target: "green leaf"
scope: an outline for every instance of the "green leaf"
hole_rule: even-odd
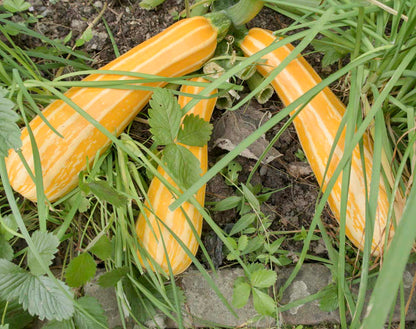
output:
[[[240,308],[244,307],[247,303],[250,295],[251,290],[251,286],[242,276],[235,281],[234,286],[232,299],[232,303],[236,308]]]
[[[41,328],[43,329],[73,329],[74,327],[73,321],[71,318],[70,320],[58,321],[55,320],[49,321]]]
[[[90,190],[96,197],[102,201],[105,201],[117,207],[121,207],[125,205],[127,201],[126,197],[120,193],[106,181],[98,180],[100,181],[94,181],[86,184]]]
[[[78,299],[77,301],[81,308],[85,310],[93,319],[83,313],[77,309],[74,315],[74,322],[77,329],[99,329],[108,328],[108,322],[103,309],[101,305],[95,297],[85,296]],[[92,320],[95,319],[96,321]]]
[[[9,329],[9,324],[4,324],[6,325],[0,325],[0,329]]]
[[[114,269],[100,276],[98,280],[98,284],[103,287],[106,288],[110,287],[114,287],[120,279],[121,280],[129,272],[129,268],[126,266],[123,267]]]
[[[210,123],[206,121],[202,118],[193,114],[185,116],[183,120],[183,124],[181,128],[178,133],[177,142],[188,145],[193,146],[197,146],[201,147],[207,144],[210,138],[213,127]]]
[[[231,196],[216,203],[213,209],[215,211],[223,211],[235,208],[241,203],[242,198],[239,196]]]
[[[273,242],[274,243],[269,244],[265,244],[265,250],[271,254],[272,254],[276,253],[279,249],[281,245],[285,239],[285,237],[281,237]]]
[[[7,241],[4,236],[0,235],[0,259],[5,259],[9,261],[13,259],[13,255],[14,255],[13,249],[9,243]]]
[[[230,232],[230,235],[233,235],[242,231],[245,229],[254,222],[256,218],[256,214],[254,213],[248,213],[244,215],[235,223]]]
[[[264,315],[273,316],[275,311],[275,302],[272,297],[260,290],[256,288],[252,288],[253,296],[253,304],[256,311],[260,314]]]
[[[14,13],[24,11],[30,8],[31,6],[31,4],[30,3],[25,1],[26,0],[4,0],[3,3],[4,8],[8,11],[12,13]]]
[[[55,320],[60,321],[68,319],[73,316],[74,310],[73,300],[66,295],[71,295],[69,288],[62,282],[58,280],[58,282],[61,286],[61,288],[57,287],[56,283],[48,277],[44,276],[35,276],[27,272],[26,273],[26,279],[21,286],[19,290],[19,295],[18,302],[22,305],[23,309],[28,311],[32,315],[37,315],[40,320]],[[62,289],[66,290],[65,294]]]
[[[334,284],[330,284],[332,285],[329,285],[323,289],[323,294],[319,301],[319,308],[324,311],[327,312],[331,312],[335,310],[339,307],[338,294],[337,286]]]
[[[19,149],[22,145],[21,138],[20,140],[21,131],[16,123],[19,119],[18,114],[12,110],[14,106],[13,102],[5,97],[6,91],[0,87],[0,157],[8,157],[8,149]]]
[[[165,147],[164,152],[163,161],[176,180],[186,188],[188,188],[191,186],[199,179],[202,172],[199,160],[195,157],[191,151],[181,145],[174,144],[170,144]]]
[[[173,143],[177,137],[181,122],[182,112],[176,98],[169,89],[156,89],[150,101],[149,118],[150,131],[153,135],[153,138],[156,143],[160,145],[167,145]]]
[[[0,299],[10,301],[18,297],[20,292],[21,287],[27,279],[29,274],[25,270],[5,259],[0,259]]]
[[[321,39],[316,39],[310,43],[316,48],[314,49],[325,54],[322,60],[322,67],[328,66],[332,64],[346,56],[350,52],[346,49],[338,46],[340,45],[334,42],[329,38],[325,37]],[[349,31],[344,32],[351,34]]]
[[[228,165],[224,174],[229,178],[224,182],[228,185],[238,184],[237,183],[238,181],[239,173],[242,169],[242,167],[240,163],[234,160],[232,160]]]
[[[277,275],[275,271],[272,270],[262,269],[254,272],[250,274],[250,281],[253,287],[262,288],[267,288],[271,286],[275,283],[277,279]]]
[[[84,253],[72,259],[67,268],[65,275],[66,280],[67,284],[71,287],[80,287],[93,278],[96,272],[96,264],[92,256],[88,253]]]
[[[79,39],[77,40],[76,41],[75,46],[78,47],[82,46],[83,45],[87,42],[91,40],[93,36],[92,29],[91,27],[88,27],[83,33]]]
[[[90,251],[96,256],[102,260],[105,260],[111,257],[113,248],[112,245],[111,240],[105,235],[104,235],[100,237],[100,239],[91,247]]]
[[[238,247],[237,249],[241,251],[242,251],[247,247],[248,243],[248,236],[246,235],[241,235],[238,240]]]
[[[15,219],[13,215],[9,215],[1,217],[0,218],[0,235],[3,235],[7,241],[14,237],[14,235],[7,230],[6,227],[11,230],[13,231],[17,231],[18,230],[18,226]]]
[[[260,211],[260,204],[257,198],[256,197],[246,185],[242,184],[241,183],[242,189],[242,191],[245,198],[254,210]]]
[[[19,329],[26,328],[33,321],[33,317],[27,312],[23,310],[21,306],[16,300],[8,302],[0,300],[0,314],[5,314],[4,323],[6,323],[13,329]]]
[[[246,248],[245,249],[243,254],[248,254],[257,250],[262,247],[263,247],[264,243],[264,238],[260,236],[256,236],[248,241],[248,244]]]
[[[54,259],[54,254],[58,251],[59,241],[58,237],[52,233],[36,231],[32,235],[32,240],[38,253],[39,253],[43,261],[48,267],[52,264],[52,260]],[[33,253],[32,249],[29,248],[28,253],[28,263],[31,273],[35,275],[42,275],[46,273],[46,270],[43,269],[41,265],[35,257]]]

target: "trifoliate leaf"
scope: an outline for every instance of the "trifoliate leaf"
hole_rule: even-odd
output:
[[[149,110],[149,119],[150,131],[153,135],[153,138],[156,143],[160,145],[167,145],[173,143],[177,136],[181,122],[182,112],[176,98],[173,96],[172,92],[167,89],[156,89],[149,103],[151,108]]]
[[[39,253],[43,261],[48,267],[52,264],[52,260],[54,259],[54,254],[58,251],[59,241],[58,237],[52,233],[36,231],[32,235],[32,240],[38,253]],[[46,273],[46,270],[43,269],[41,265],[35,257],[31,248],[28,252],[28,263],[31,273],[35,275],[42,275]]]
[[[32,315],[37,315],[41,321],[45,319],[61,321],[71,318],[74,312],[73,300],[66,295],[71,295],[69,288],[62,282],[57,280],[61,287],[58,287],[54,281],[48,277],[44,276],[35,276],[29,273],[28,274],[27,279],[22,285],[20,292],[18,302],[23,305],[23,309],[28,311]],[[61,289],[67,290],[65,294]]]
[[[93,278],[96,272],[96,264],[92,256],[88,253],[84,253],[72,259],[67,268],[65,275],[66,280],[67,284],[71,287],[80,287]]]
[[[12,110],[15,104],[10,100],[4,97],[5,93],[4,89],[0,89],[0,157],[8,157],[8,149],[17,149],[21,147],[22,143],[20,137],[21,133],[20,129],[16,123],[19,118],[16,112]]]
[[[101,305],[96,298],[94,298],[89,296],[85,296],[78,299],[77,301],[80,306],[84,310],[89,313],[90,317],[83,313],[77,309],[74,315],[74,322],[77,329],[97,329],[108,328],[107,318],[104,313],[104,311]],[[93,319],[89,318],[92,317]],[[95,319],[96,321],[92,320]]]
[[[102,235],[99,239],[92,247],[90,250],[93,254],[102,260],[105,260],[111,257],[113,248],[110,240],[106,235]]]
[[[13,249],[9,243],[7,241],[4,236],[0,235],[0,259],[5,259],[9,261],[13,259],[13,253],[14,255]]]
[[[277,279],[277,275],[275,271],[272,270],[262,269],[254,272],[250,274],[250,281],[253,287],[262,288],[267,288],[271,286],[275,283]]]
[[[202,172],[200,166],[199,160],[193,155],[193,153],[181,145],[174,144],[170,144],[165,147],[164,152],[163,160],[172,174],[176,180],[186,188],[188,188],[199,179]]]
[[[127,201],[127,198],[121,194],[106,181],[94,181],[87,184],[90,190],[95,196],[102,201],[108,202],[117,207],[120,207],[125,205]]]
[[[192,146],[202,146],[206,145],[210,138],[213,127],[210,123],[206,121],[202,118],[193,114],[185,116],[183,120],[183,124],[178,134],[177,141],[180,143]]]
[[[98,280],[98,284],[103,287],[106,288],[115,286],[119,280],[126,276],[126,275],[129,271],[129,269],[126,265],[125,267],[117,268],[110,271],[100,276]]]
[[[256,288],[252,288],[253,296],[253,304],[256,311],[260,314],[264,315],[273,316],[273,315],[275,311],[275,302],[272,297],[260,290]]]
[[[250,295],[251,289],[251,287],[249,283],[242,277],[240,278],[239,278],[235,281],[233,290],[232,303],[236,308],[240,308],[244,307],[247,303]]]

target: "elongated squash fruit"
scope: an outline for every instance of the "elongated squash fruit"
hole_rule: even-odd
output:
[[[160,267],[165,273],[169,273],[169,263],[175,275],[184,271],[191,264],[191,260],[187,253],[176,239],[180,239],[194,256],[198,248],[198,241],[189,223],[189,220],[200,237],[203,220],[202,216],[191,203],[187,202],[174,211],[170,211],[168,207],[174,200],[172,194],[168,189],[159,179],[155,177],[150,184],[148,192],[148,200],[150,201],[145,203],[145,213],[140,214],[136,224],[136,230],[139,241],[142,247],[148,255],[143,257],[139,249],[138,253],[142,262],[144,257],[151,257]],[[187,112],[187,115],[193,114],[201,117],[206,121],[210,120],[216,101],[216,97],[199,101],[196,106]],[[203,174],[207,171],[207,145],[200,147],[183,145],[191,151],[200,162],[200,166]],[[181,88],[182,93],[197,94],[203,90],[203,87],[185,86]],[[204,206],[205,192],[205,185],[196,193],[195,198],[201,206]],[[179,96],[178,101],[181,109],[193,98]],[[159,166],[158,170],[163,177],[167,179],[170,184],[176,186],[174,182],[163,169]],[[193,81],[206,81],[202,78],[198,78]],[[168,226],[174,235],[167,229]]]
[[[343,154],[345,141],[345,129],[343,132],[331,160],[325,181],[323,181],[324,172],[329,159],[330,151],[345,111],[345,106],[332,92],[329,88],[325,88],[307,104],[293,121],[304,152],[321,187],[324,190]],[[346,233],[350,240],[359,248],[363,250],[364,242],[365,212],[365,183],[360,152],[358,146],[353,150],[347,208]],[[274,78],[272,85],[285,105],[286,107],[321,81],[318,75],[302,56],[294,60]],[[372,247],[374,254],[380,253],[383,247],[386,229],[386,221],[389,204],[383,179],[380,179],[378,202]],[[241,48],[246,56],[252,55],[270,45],[277,38],[269,31],[253,27],[240,43]],[[265,77],[286,58],[293,51],[293,46],[285,45],[264,56],[266,63],[257,66],[257,70]],[[333,213],[339,221],[340,215],[341,183],[342,179],[340,175],[329,197],[328,202]],[[364,134],[363,138],[366,174],[369,181],[372,171],[372,145],[369,137]],[[390,234],[393,234],[393,227],[390,227]]]
[[[61,134],[63,138],[54,133],[38,115],[30,123],[40,155],[45,195],[49,201],[54,201],[73,189],[77,184],[78,174],[86,169],[87,158],[92,161],[99,151],[103,152],[110,144],[110,140],[70,106],[58,99],[45,108],[42,113],[53,127]],[[230,24],[226,16],[220,13],[215,13],[205,17],[200,16],[182,20],[174,24],[159,34],[137,46],[102,68],[104,70],[130,71],[169,77],[178,77],[199,69],[214,53],[217,43],[217,38],[222,37]],[[114,135],[118,136],[144,106],[152,95],[151,91],[140,90],[73,87],[64,94],[90,115]],[[10,151],[7,161],[7,168],[10,181],[14,189],[28,199],[37,201],[36,186],[16,152]],[[27,128],[22,131],[22,153],[31,171],[34,172],[34,163],[31,144]],[[102,74],[96,74],[86,77],[84,81],[128,80],[133,78],[127,76]],[[163,86],[164,82],[144,84],[150,86]]]

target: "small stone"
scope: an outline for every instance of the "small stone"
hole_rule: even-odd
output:
[[[290,175],[294,176],[296,178],[309,176],[309,175],[313,174],[313,172],[309,164],[304,162],[293,162],[288,164],[288,171]]]
[[[101,9],[103,7],[103,3],[100,1],[95,1],[93,5],[96,9],[97,8]]]

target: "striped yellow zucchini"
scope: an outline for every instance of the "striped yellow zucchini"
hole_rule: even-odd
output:
[[[304,152],[320,185],[324,189],[343,155],[345,139],[345,129],[343,132],[331,160],[325,181],[323,181],[324,172],[329,159],[330,151],[345,111],[345,106],[333,93],[329,88],[325,88],[308,103],[294,120],[294,124]],[[364,243],[365,211],[365,183],[360,152],[358,146],[353,150],[350,183],[347,208],[346,233],[350,240],[362,250]],[[272,84],[281,99],[286,106],[301,96],[321,81],[318,75],[302,56],[291,61],[284,70],[275,77]],[[382,250],[386,228],[386,220],[389,207],[389,203],[383,179],[380,179],[378,203],[372,246],[373,253],[377,254]],[[241,48],[246,56],[250,56],[270,45],[276,38],[271,32],[263,29],[253,28],[240,43]],[[265,77],[286,58],[293,51],[293,46],[287,44],[262,57],[267,61],[264,65],[258,65],[257,69]],[[329,196],[328,203],[338,221],[340,217],[341,181],[341,175]],[[363,138],[366,174],[368,179],[372,176],[372,141],[365,134]],[[392,226],[389,233],[393,233]]]
[[[194,256],[198,248],[198,242],[189,223],[188,218],[199,235],[201,234],[203,219],[201,215],[191,203],[187,202],[174,211],[170,211],[168,207],[174,200],[172,194],[168,189],[159,179],[155,177],[150,184],[148,192],[148,202],[145,203],[145,212],[139,215],[136,225],[136,230],[140,245],[153,260],[158,264],[165,273],[169,273],[169,263],[175,275],[181,273],[191,264],[191,260],[187,253],[181,246],[175,237],[168,231],[167,226],[184,244]],[[188,115],[191,114],[197,115],[207,121],[210,120],[216,101],[215,97],[199,101],[195,107],[188,111]],[[200,162],[200,166],[203,174],[207,171],[207,145],[200,147],[183,145],[193,153]],[[203,89],[203,87],[183,86],[181,92],[189,94],[199,94]],[[195,197],[201,206],[204,206],[205,192],[205,185],[196,193]],[[163,169],[159,166],[158,171],[171,185],[176,186],[173,181]],[[182,108],[193,98],[179,96],[178,101]],[[142,262],[144,257],[139,250],[138,255]],[[205,81],[201,78],[198,78],[193,81]]]
[[[43,114],[49,122],[64,138],[61,138],[51,130],[38,115],[30,123],[39,150],[43,174],[44,191],[48,201],[54,201],[73,189],[77,184],[78,174],[86,169],[87,157],[91,162],[98,152],[103,152],[110,144],[110,140],[70,106],[61,100],[56,100],[43,110]],[[159,34],[137,46],[102,68],[104,70],[112,70],[136,72],[172,77],[181,76],[199,69],[214,53],[217,43],[217,38],[227,27],[227,18],[223,15],[207,17],[200,16],[182,20],[174,24]],[[64,94],[68,97],[112,133],[117,137],[151,98],[151,91],[138,90],[73,87]],[[35,185],[16,152],[11,151],[7,159],[7,168],[10,181],[14,189],[25,197],[33,201],[37,201]],[[34,170],[32,148],[27,129],[22,130],[22,153],[33,173]],[[87,77],[84,81],[126,80],[132,78],[127,76],[95,74]],[[145,85],[152,86],[161,86],[166,83],[159,82]]]

